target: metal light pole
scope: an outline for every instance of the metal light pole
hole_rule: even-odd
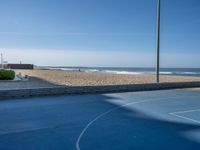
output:
[[[160,6],[161,2],[160,1],[162,0],[158,0],[157,5],[157,56],[156,71],[156,82],[159,83],[160,81],[159,77],[160,73]]]
[[[1,68],[3,69],[4,68],[3,63],[3,54],[1,52]]]

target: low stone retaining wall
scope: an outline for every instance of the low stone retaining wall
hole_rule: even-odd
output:
[[[162,83],[156,84],[158,83],[146,84],[140,84],[126,85],[122,85],[102,86],[87,86],[67,87],[58,87],[44,88],[26,89],[6,90],[0,90],[0,99],[15,98],[29,97],[36,96],[45,96],[71,94],[80,94],[109,93],[124,92],[143,91],[162,90],[168,89],[172,89],[189,88],[200,87],[200,82],[187,82],[183,83]]]

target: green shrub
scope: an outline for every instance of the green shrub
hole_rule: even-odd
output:
[[[1,69],[0,72],[0,80],[13,80],[15,77],[15,72],[13,70],[9,70]]]

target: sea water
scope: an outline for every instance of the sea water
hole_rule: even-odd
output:
[[[132,74],[136,75],[141,74],[155,74],[155,68],[130,67],[48,67],[48,69],[58,70],[71,71],[91,72],[102,73],[123,74]],[[163,75],[173,75],[190,76],[200,76],[200,68],[161,68],[160,70],[160,74]]]

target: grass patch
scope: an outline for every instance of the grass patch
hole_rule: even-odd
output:
[[[1,69],[0,72],[0,80],[13,80],[15,77],[15,72],[12,70]]]

